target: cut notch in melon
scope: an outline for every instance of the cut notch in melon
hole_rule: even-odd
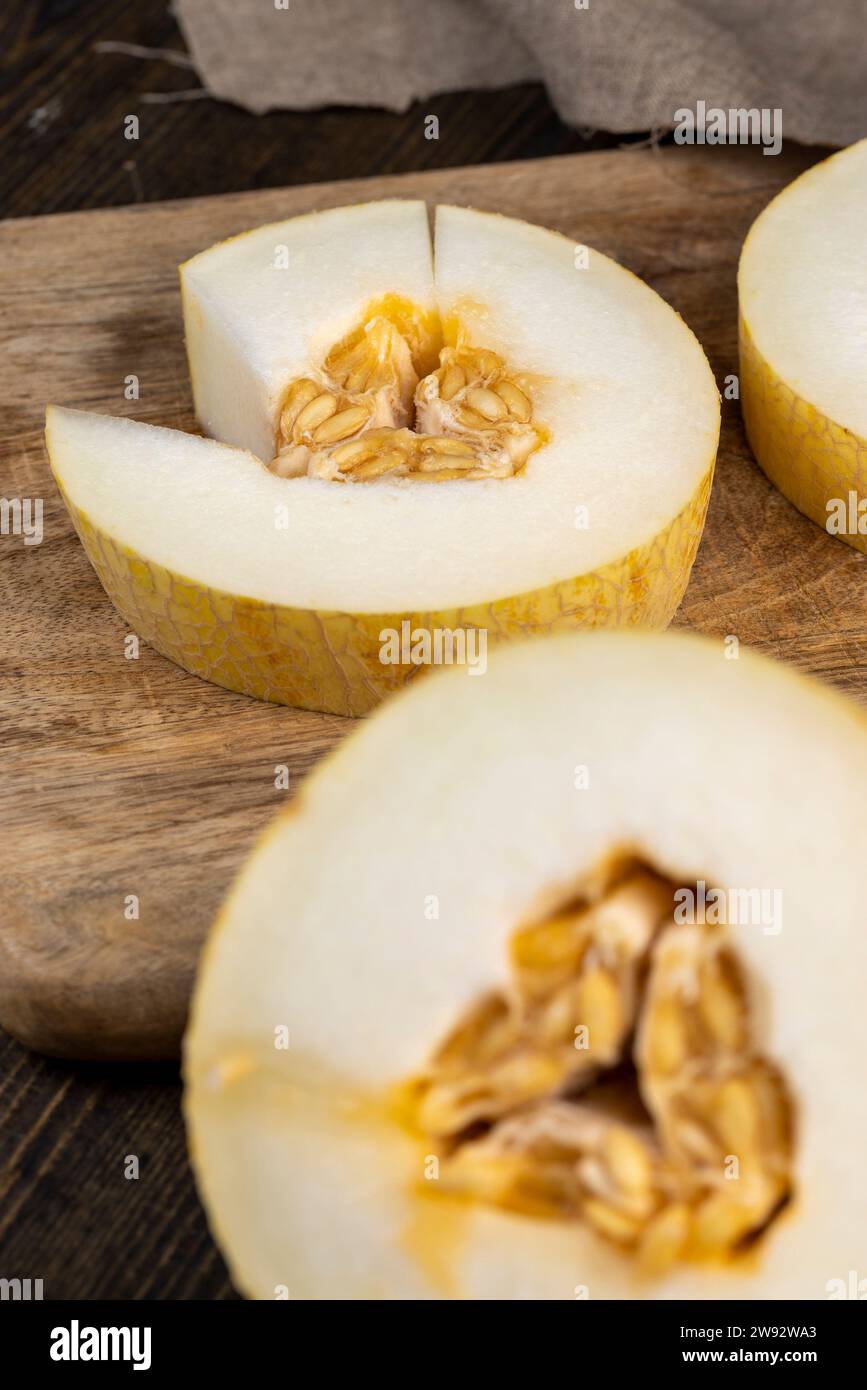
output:
[[[739,277],[741,399],[747,435],[757,460],[774,485],[806,516],[861,551],[867,551],[867,260],[864,249],[867,214],[867,139],[810,168],[784,190],[765,209],[751,228],[740,256]]]
[[[248,1296],[328,1299],[573,1298],[581,1287],[593,1298],[822,1298],[861,1261],[860,1207],[867,1135],[862,988],[867,962],[860,877],[867,777],[867,725],[861,712],[822,688],[750,654],[726,663],[719,644],[678,635],[592,634],[518,645],[495,654],[484,682],[438,677],[394,701],[325,761],[259,844],[229,896],[202,958],[185,1049],[186,1111],[198,1187],[236,1283]],[[729,925],[676,920],[672,888],[725,890]],[[576,762],[590,775],[576,785]]]
[[[707,361],[686,325],[646,285],[597,252],[577,264],[574,245],[561,236],[511,219],[454,208],[438,209],[435,273],[424,204],[388,202],[315,214],[251,232],[202,254],[181,268],[185,321],[196,409],[205,428],[233,449],[153,428],[54,409],[47,432],[52,467],[95,568],[115,603],[142,636],[195,674],[263,698],[341,713],[361,715],[420,668],[383,659],[383,633],[448,634],[478,628],[491,640],[581,625],[666,625],[684,592],[704,523],[719,429],[719,400]],[[371,405],[360,433],[340,438],[345,416]],[[347,445],[363,452],[345,471],[334,463]],[[278,477],[282,458],[293,473],[301,448],[305,476]],[[400,457],[392,473],[376,477],[384,453]],[[372,458],[364,454],[374,430],[382,436]],[[365,372],[354,380],[359,346]]]

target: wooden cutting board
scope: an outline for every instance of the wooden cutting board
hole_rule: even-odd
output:
[[[132,661],[125,656],[126,625],[107,600],[73,532],[51,478],[41,439],[46,401],[193,429],[182,334],[176,264],[216,240],[303,211],[396,194],[469,204],[535,220],[609,253],[644,278],[678,309],[704,344],[719,382],[737,370],[735,264],[746,228],[772,195],[817,156],[798,149],[770,159],[754,149],[724,148],[611,152],[15,221],[0,225],[0,419],[4,498],[43,498],[43,542],[29,546],[14,533],[0,538],[3,613],[0,812],[5,850],[0,878],[0,1024],[43,1051],[72,1056],[167,1057],[177,1053],[198,949],[229,882],[258,833],[318,758],[350,730],[349,720],[258,703],[199,681],[144,646]],[[677,625],[737,637],[867,700],[867,560],[804,519],[770,487],[747,453],[736,401],[725,401],[719,466],[705,536]],[[139,378],[140,400],[124,399],[125,378]],[[288,768],[288,790],[280,785],[279,768]]]

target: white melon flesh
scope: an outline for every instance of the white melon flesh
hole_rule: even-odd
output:
[[[844,505],[847,526],[831,530],[860,550],[867,550],[867,262],[864,249],[867,220],[867,139],[810,168],[771,202],[751,228],[742,252],[739,273],[741,332],[741,390],[748,437],[759,462],[771,480],[798,508],[823,527],[837,515],[837,502]]]
[[[859,710],[814,683],[749,654],[727,662],[718,643],[685,636],[585,634],[514,645],[495,653],[485,680],[442,675],[397,698],[326,760],[260,842],[229,896],[202,960],[185,1048],[186,1110],[193,1163],[210,1221],[239,1288],[249,1296],[325,1299],[573,1299],[578,1289],[592,1298],[821,1298],[863,1264],[863,1175],[867,1158],[867,1089],[865,1085],[867,942],[863,917],[863,839],[867,813],[867,723]],[[779,930],[753,923],[726,928],[752,983],[762,1051],[787,1078],[796,1118],[792,1201],[747,1256],[720,1264],[681,1263],[651,1282],[639,1278],[629,1256],[578,1221],[544,1219],[442,1195],[421,1179],[430,1150],[408,1133],[388,1099],[400,1083],[417,1074],[458,1017],[486,991],[508,983],[508,943],[517,925],[569,896],[611,853],[626,848],[677,883],[781,891]],[[576,784],[576,766],[586,768],[590,785]]]
[[[587,265],[567,238],[511,219],[455,208],[438,209],[434,272],[424,204],[392,201],[316,214],[250,232],[205,252],[181,268],[185,321],[196,408],[206,431],[246,454],[142,425],[53,410],[47,428],[51,463],[97,572],[123,614],[162,651],[197,674],[263,698],[360,715],[417,670],[381,661],[382,630],[483,628],[491,640],[576,626],[665,626],[681,599],[702,533],[718,437],[719,400],[707,359],[683,322],[648,286],[594,250]],[[439,331],[503,355],[531,391],[542,443],[514,476],[422,486],[406,476],[349,486],[312,476],[276,478],[252,458],[271,459],[284,393],[291,382],[319,372],[328,349],[388,296],[417,310],[419,360],[435,352]]]

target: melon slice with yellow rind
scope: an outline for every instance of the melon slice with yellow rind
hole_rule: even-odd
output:
[[[152,427],[54,409],[46,429],[52,466],[94,566],[113,600],[139,633],[190,671],[255,696],[345,714],[361,714],[420,670],[416,661],[391,659],[393,634],[452,635],[479,628],[491,640],[578,626],[666,625],[682,597],[702,532],[718,439],[719,399],[705,356],[682,320],[645,284],[596,251],[583,260],[565,237],[511,219],[454,208],[438,209],[433,271],[425,205],[392,201],[321,213],[247,233],[188,262],[181,275],[194,398],[203,425],[222,445]]]
[[[752,225],[742,251],[739,270],[740,344],[740,389],[747,436],[757,460],[773,484],[806,516],[861,551],[867,551],[867,261],[863,252],[867,219],[867,143],[865,139],[809,169],[779,194]]]

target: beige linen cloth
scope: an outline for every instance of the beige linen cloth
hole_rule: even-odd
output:
[[[664,131],[675,124],[675,111],[703,100],[707,107],[781,108],[783,135],[805,143],[847,144],[867,134],[867,0],[566,0],[174,0],[175,11],[199,76],[210,92],[258,114],[276,108],[308,109],[328,105],[378,106],[397,111],[446,91],[498,87],[531,80],[543,80],[562,119],[575,126],[619,132]]]

